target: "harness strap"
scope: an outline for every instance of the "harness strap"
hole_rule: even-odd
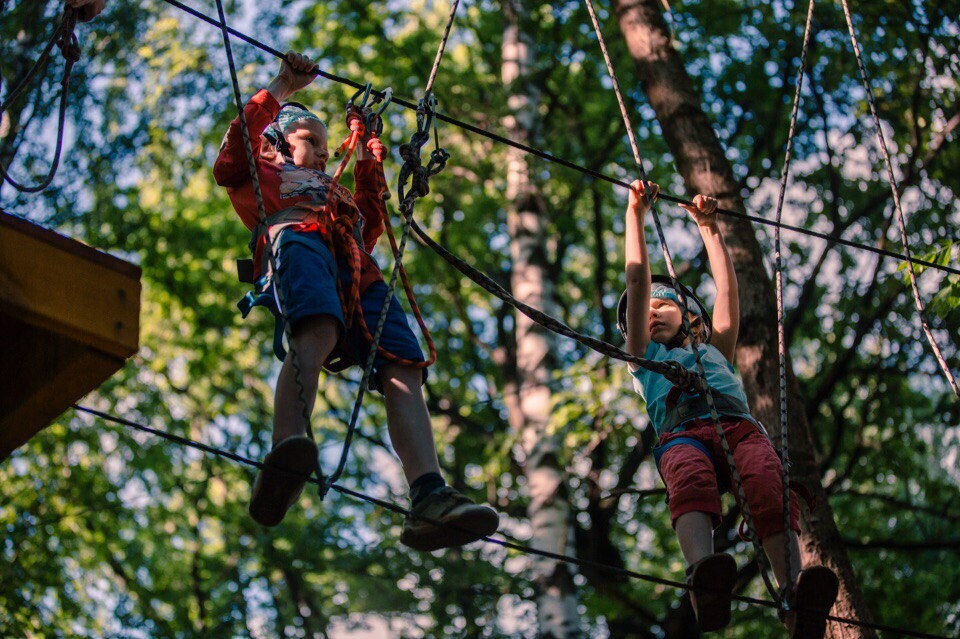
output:
[[[344,262],[349,272],[350,287],[345,291],[339,277],[335,283],[348,329],[356,320],[364,338],[373,345],[376,341],[365,321],[360,304],[361,249],[356,231],[358,222],[363,223],[355,207],[350,207],[350,213],[343,214],[338,204],[342,199],[338,182],[342,170],[337,171],[327,204],[323,209],[313,209],[300,205],[286,208],[266,218],[253,229],[250,247],[254,253],[264,233],[269,233],[270,227],[279,224],[316,223],[323,225],[328,232],[323,235],[336,260]],[[247,293],[238,304],[244,319],[255,305],[267,308],[275,317],[273,348],[275,356],[282,361],[287,353],[283,345],[283,316],[277,312],[273,291],[273,274],[265,253],[260,278],[255,280],[254,259],[237,259],[238,280],[254,285],[254,290]],[[422,317],[404,268],[401,263],[401,277],[407,297],[429,348],[429,357],[424,361],[415,361],[399,357],[376,343],[377,351],[388,361],[415,368],[428,368],[436,359],[436,348]],[[331,354],[324,366],[332,371],[340,371],[351,365],[346,345],[341,341]],[[388,216],[384,219],[393,252],[397,256],[397,248]],[[354,142],[346,149],[352,153],[358,137],[353,130],[345,143]],[[349,158],[349,154],[341,164],[341,170]]]
[[[711,453],[704,443],[694,438],[681,436],[677,437],[662,445],[654,448],[652,452],[657,470],[663,481],[663,476],[660,467],[661,458],[670,449],[679,445],[690,445],[703,453],[710,461],[718,480],[720,476],[716,461]],[[795,480],[790,480],[788,484],[789,490],[799,496],[811,511],[815,509],[817,501],[807,486]],[[743,404],[734,398],[712,391],[719,412],[725,411],[724,398],[733,400],[734,403]],[[697,406],[707,404],[701,395],[684,402],[681,407],[673,406],[668,410],[675,411],[686,406]],[[746,520],[742,519],[738,527],[738,536],[744,541],[749,542],[753,541],[746,529]],[[769,435],[761,423],[744,414],[750,420],[769,441]],[[672,432],[686,430],[686,424],[692,420],[688,419],[664,432]],[[778,457],[782,458],[780,451],[774,447]],[[725,486],[720,486],[721,493],[725,490]]]
[[[710,408],[704,395],[697,395],[686,399],[682,402],[677,402],[679,394],[672,391],[677,390],[675,386],[668,395],[666,415],[661,430],[665,432],[672,432],[691,420],[710,413]],[[750,415],[749,407],[739,398],[710,389],[717,412],[721,415],[725,414],[740,417],[746,417]],[[751,417],[750,421],[754,421]]]

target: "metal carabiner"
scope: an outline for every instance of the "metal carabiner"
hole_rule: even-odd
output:
[[[429,129],[433,126],[435,111],[438,102],[436,97],[431,93],[426,94],[419,102],[417,109],[417,123],[418,133],[426,133],[426,139],[429,139]]]
[[[386,109],[392,101],[393,95],[392,88],[388,87],[379,94],[375,96],[368,109],[365,119],[365,123],[367,130],[371,132],[374,137],[380,137],[383,131],[383,123],[381,115]],[[373,108],[377,103],[382,101],[381,105],[374,110],[368,110]]]
[[[365,109],[372,90],[372,83],[366,83],[364,87],[357,90],[347,102],[347,112],[354,108],[359,108],[360,110]],[[363,96],[358,106],[356,106],[356,99],[362,95]]]

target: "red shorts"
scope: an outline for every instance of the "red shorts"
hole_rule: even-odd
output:
[[[661,435],[660,446],[680,437],[698,440],[710,452],[713,462],[699,449],[691,444],[677,444],[665,451],[659,460],[659,471],[666,485],[672,525],[682,515],[689,512],[703,512],[710,515],[714,526],[720,525],[721,517],[720,486],[727,487],[737,496],[725,453],[715,426],[710,419],[697,419],[688,430]],[[749,420],[733,417],[721,417],[721,423],[741,480],[755,530],[760,541],[784,530],[782,479],[782,465],[776,451],[767,437]],[[791,528],[799,533],[799,506],[796,494],[790,493],[790,514]]]

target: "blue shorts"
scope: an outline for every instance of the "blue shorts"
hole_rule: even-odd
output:
[[[349,273],[346,268],[339,268],[336,260],[323,238],[318,234],[285,230],[280,233],[276,247],[277,278],[291,330],[295,330],[298,324],[308,317],[327,315],[337,319],[351,358],[356,364],[365,365],[371,344],[364,337],[358,322],[354,322],[348,331],[345,327],[343,311],[337,290],[336,277],[340,276],[342,288],[349,290]],[[407,317],[397,297],[393,296],[387,314],[380,341],[381,348],[397,356],[412,361],[424,361],[424,357],[416,337],[407,322]],[[361,295],[360,301],[364,320],[372,334],[375,330],[384,304],[387,287],[385,281],[379,280],[371,284]],[[380,367],[389,362],[379,353],[375,359],[370,388],[382,392],[379,376]],[[424,367],[424,380],[427,371]]]

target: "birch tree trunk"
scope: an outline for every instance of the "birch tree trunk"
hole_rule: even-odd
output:
[[[528,512],[534,547],[556,553],[570,554],[574,552],[572,517],[564,469],[560,466],[558,441],[547,431],[550,414],[550,390],[547,384],[554,365],[551,355],[553,338],[550,333],[521,314],[516,312],[516,377],[507,396],[511,426],[520,436],[519,450],[530,497]],[[547,273],[546,235],[547,207],[540,191],[531,178],[526,156],[512,147],[508,152],[507,181],[507,218],[512,260],[511,291],[519,300],[548,312],[554,299],[553,287]],[[519,18],[524,14],[519,0],[509,0],[502,4],[506,20],[502,49],[502,78],[509,91],[508,106],[511,114],[503,121],[510,138],[527,143],[533,138],[537,120],[538,92],[529,75],[533,58],[533,48],[522,32]],[[538,610],[539,636],[545,639],[572,639],[584,636],[581,629],[571,565],[533,556],[531,568],[537,588],[536,601]]]
[[[657,0],[615,0],[615,11],[644,91],[662,127],[666,141],[690,194],[703,193],[719,198],[721,208],[744,210],[737,181],[680,57],[673,45]],[[765,272],[760,246],[748,221],[721,216],[720,221],[741,284],[740,291],[741,331],[735,357],[754,415],[770,426],[774,440],[779,442],[779,374],[774,286]],[[788,361],[788,412],[792,477],[807,485],[817,500],[816,510],[804,516],[801,543],[804,564],[825,564],[837,572],[841,580],[841,591],[833,614],[865,621],[872,618],[864,600],[821,482],[813,451],[812,440],[806,415],[800,402],[799,388]],[[864,639],[876,637],[875,632],[831,622],[827,636],[831,639]]]

